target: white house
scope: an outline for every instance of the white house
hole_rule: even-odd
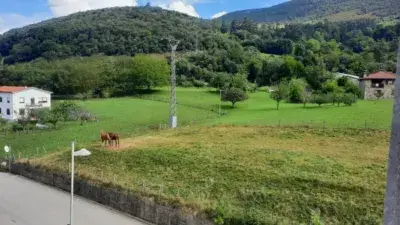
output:
[[[16,120],[21,117],[26,115],[30,109],[47,108],[51,108],[51,92],[40,89],[33,87],[9,86],[0,86],[0,114],[2,118],[10,120]]]

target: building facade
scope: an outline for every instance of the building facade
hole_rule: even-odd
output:
[[[17,120],[18,118],[30,116],[28,114],[32,109],[45,108],[51,108],[51,92],[36,88],[32,87],[3,86],[0,86],[0,114],[2,118],[9,120]]]
[[[394,98],[395,83],[396,75],[390,72],[376,72],[378,73],[371,74],[367,76],[365,76],[361,79],[360,86],[363,91],[364,100],[365,99],[387,99]]]

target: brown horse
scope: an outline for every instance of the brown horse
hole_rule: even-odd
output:
[[[114,133],[108,132],[108,134],[111,140],[111,146],[114,144],[112,144],[114,140],[115,142],[115,146],[118,147],[119,147],[120,143],[120,135],[118,133]]]
[[[107,142],[110,146],[112,141],[110,136],[108,132],[101,131],[100,133],[100,137],[103,145],[103,143],[105,143],[104,146],[108,145],[107,144]]]

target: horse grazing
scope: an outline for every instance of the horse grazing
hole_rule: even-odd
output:
[[[119,147],[120,143],[120,135],[117,133],[113,133],[109,132],[108,134],[111,140],[111,147],[114,140],[115,142],[115,146],[118,147]]]
[[[110,136],[108,132],[101,131],[100,133],[100,137],[103,145],[104,142],[105,144],[104,146],[108,145],[107,144],[107,142],[110,146],[112,141]]]

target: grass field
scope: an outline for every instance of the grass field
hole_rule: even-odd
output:
[[[69,159],[68,149],[72,140],[76,140],[78,149],[84,147],[94,152],[91,157],[77,160],[77,168],[80,175],[98,182],[111,182],[115,174],[117,184],[123,188],[135,191],[162,203],[177,205],[189,211],[205,212],[218,221],[228,224],[309,224],[312,212],[320,212],[325,224],[380,224],[382,213],[390,122],[393,100],[373,101],[360,101],[351,107],[326,105],[321,107],[310,105],[303,109],[302,105],[282,103],[280,109],[276,110],[276,103],[264,92],[251,93],[249,100],[231,108],[229,103],[223,103],[222,108],[226,115],[218,117],[217,113],[187,106],[189,105],[215,109],[219,107],[219,94],[212,90],[189,88],[177,88],[179,129],[157,131],[139,128],[144,126],[168,122],[169,104],[162,102],[130,98],[122,98],[82,101],[78,102],[101,120],[80,126],[77,122],[61,123],[57,130],[4,135],[0,135],[0,141],[12,146],[14,153],[21,152],[24,158],[29,154],[30,161],[55,169],[67,171]],[[100,147],[99,134],[101,129],[119,132],[122,137],[120,149],[107,149]],[[162,89],[142,96],[151,99],[168,99],[168,89]],[[296,125],[313,123],[312,129]],[[187,126],[181,125],[194,120],[201,122]],[[367,125],[368,129],[354,129],[348,127],[363,128]]]
[[[305,108],[297,104],[282,104],[280,110],[276,110],[275,102],[269,98],[267,93],[262,91],[250,94],[249,100],[238,104],[235,108],[231,108],[229,103],[222,103],[222,110],[228,114],[219,118],[215,112],[189,107],[185,105],[200,106],[206,108],[219,109],[219,94],[212,90],[189,88],[177,88],[178,102],[184,105],[178,105],[178,120],[180,124],[191,121],[197,121],[207,125],[220,124],[259,125],[279,125],[318,124],[318,126],[337,127],[366,127],[387,130],[390,126],[392,106],[392,100],[372,101],[361,101],[350,107],[325,105],[321,107],[314,105],[309,105]],[[132,98],[115,98],[113,99],[103,99],[80,101],[81,105],[100,119],[99,123],[88,123],[82,126],[75,122],[61,123],[58,129],[54,130],[29,133],[0,135],[0,141],[11,146],[15,152],[20,152],[24,155],[36,155],[39,148],[39,154],[62,149],[69,145],[70,141],[75,140],[83,144],[91,144],[98,141],[100,129],[118,132],[125,138],[139,133],[138,128],[147,125],[154,125],[160,123],[166,123],[168,119],[169,107],[167,103],[148,100],[143,100]],[[146,96],[150,98],[161,98],[168,99],[168,89],[162,89]]]
[[[226,124],[259,125],[277,125],[280,121],[282,125],[292,125],[316,123],[321,125],[325,122],[326,126],[335,127],[345,127],[364,128],[366,124],[368,128],[383,129],[389,129],[392,115],[393,100],[368,101],[364,100],[360,100],[354,105],[349,107],[343,106],[338,107],[327,104],[320,107],[316,105],[310,104],[305,108],[300,104],[289,104],[285,103],[281,104],[280,109],[276,111],[276,102],[272,100],[266,92],[262,91],[250,94],[249,100],[241,103],[237,103],[236,107],[232,109],[229,103],[223,103],[222,108],[228,115],[222,117],[218,120],[208,121],[209,124],[219,123]],[[207,90],[191,88],[186,89],[180,88],[177,92],[178,102],[189,104],[195,104],[218,108],[219,100],[219,94],[211,90]],[[164,89],[153,94],[157,96],[168,96],[168,90]]]
[[[169,105],[165,103],[131,98],[119,98],[117,99],[93,100],[78,102],[82,106],[99,118],[99,122],[93,122],[87,123],[82,126],[77,122],[60,123],[57,129],[53,129],[46,131],[34,131],[27,134],[23,132],[4,135],[0,133],[0,142],[12,146],[14,153],[21,152],[22,156],[26,157],[29,153],[31,158],[38,153],[41,155],[47,152],[57,151],[65,148],[69,146],[71,141],[75,140],[79,143],[84,144],[91,144],[99,141],[99,134],[102,129],[108,131],[119,132],[122,137],[127,137],[141,133],[140,128],[144,128],[145,125],[155,125],[159,123],[167,123],[169,114]],[[179,107],[179,122],[180,124],[194,120],[199,120],[211,116],[217,117],[212,112],[203,110],[186,107]],[[2,150],[0,156],[4,154]]]
[[[338,130],[285,127],[237,126],[217,125],[188,127],[173,131],[169,130],[151,133],[123,140],[121,149],[115,150],[104,149],[97,145],[91,147],[93,154],[90,158],[77,159],[78,170],[80,175],[98,182],[107,182],[112,180],[115,173],[117,184],[123,187],[153,198],[157,201],[182,206],[187,210],[208,212],[213,218],[228,224],[310,224],[312,211],[320,212],[324,224],[380,224],[382,216],[388,143],[389,135],[388,131],[359,130],[355,129]],[[67,150],[60,153],[48,155],[35,162],[51,168],[66,171],[70,156]],[[102,170],[105,178],[100,176]]]

